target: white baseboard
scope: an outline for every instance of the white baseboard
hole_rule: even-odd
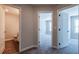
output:
[[[28,47],[22,49],[21,52],[32,48],[35,47],[39,47],[36,45],[32,45]]]

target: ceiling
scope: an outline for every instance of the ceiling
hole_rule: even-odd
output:
[[[70,15],[78,15],[79,14],[78,7],[79,6],[74,6],[74,7],[63,10],[63,12],[65,12],[69,14]]]
[[[30,4],[33,6],[38,6],[36,7],[43,6],[49,6],[53,7],[60,8],[71,5],[73,4]]]
[[[46,6],[50,7],[54,7],[58,9],[59,8],[60,8],[71,5],[72,4],[29,4],[30,5],[28,6],[38,7],[42,6],[46,7],[44,6],[48,7]],[[5,5],[3,5],[4,10],[8,13],[15,14],[15,15],[19,15],[19,9]],[[20,6],[25,5],[23,6],[29,5],[27,4],[15,4]]]
[[[4,5],[1,7],[6,11],[4,12],[8,13],[16,15],[19,15],[19,9],[12,7]]]

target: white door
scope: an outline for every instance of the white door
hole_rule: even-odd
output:
[[[62,48],[67,46],[68,45],[69,37],[69,32],[68,27],[69,29],[68,24],[68,14],[64,12],[61,11],[59,14],[58,27],[58,42],[59,40],[58,44],[59,48]]]
[[[0,53],[3,53],[5,46],[5,37],[4,32],[5,28],[4,24],[5,26],[4,19],[4,11],[0,6]]]

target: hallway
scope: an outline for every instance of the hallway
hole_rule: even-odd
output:
[[[63,53],[68,54],[78,54],[79,52],[78,44],[78,40],[76,40],[72,39],[68,46],[60,49],[58,50],[59,49],[50,48],[52,47],[48,48],[45,49],[44,45],[42,49],[40,48],[34,48],[21,52],[21,54],[65,54]]]

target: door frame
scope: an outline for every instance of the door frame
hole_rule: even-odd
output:
[[[19,52],[15,52],[18,53],[22,52],[21,51],[21,8],[17,6],[13,5],[4,5],[2,6],[7,6],[15,8],[19,10],[19,38],[18,36],[19,40]]]
[[[2,7],[2,5],[0,5],[0,7],[1,11],[0,9],[1,14],[1,18],[0,22],[3,24],[0,24],[0,25],[2,29],[1,28],[2,32],[1,30],[2,34],[1,32],[2,37],[1,40],[2,38],[1,45],[2,43],[2,47],[0,47],[0,53],[1,55],[4,51],[5,47],[5,20],[4,16],[5,18],[5,13]]]
[[[75,4],[71,5],[61,8],[57,10],[57,47],[58,45],[57,49],[61,49],[59,47],[59,40],[58,38],[59,34],[58,36],[59,31],[58,30],[58,26],[59,14],[60,11],[71,8],[77,6],[79,6],[79,5],[78,5]]]
[[[52,13],[52,21],[51,19],[52,23],[52,27],[51,25],[52,29],[51,27],[52,31],[51,35],[51,39],[52,43],[51,41],[51,47],[53,47],[53,11],[46,11],[42,10],[44,11],[37,11],[37,20],[38,18],[37,23],[38,27],[37,28],[37,32],[38,36],[37,40],[38,44],[38,47],[40,47],[40,41],[39,43],[40,39],[40,32],[39,34],[40,28],[40,15],[38,14],[42,13],[46,13],[44,12],[49,13],[49,12]]]

